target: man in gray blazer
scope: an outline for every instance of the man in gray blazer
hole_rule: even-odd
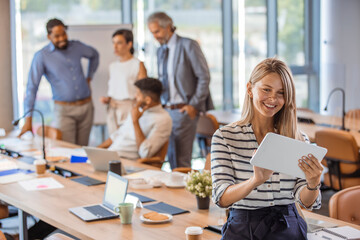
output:
[[[173,122],[172,132],[169,140],[168,159],[172,169],[179,167],[191,167],[191,163],[192,147],[195,136],[199,112],[203,112],[213,108],[209,90],[210,75],[207,63],[198,43],[192,39],[181,37],[175,33],[176,28],[173,24],[172,20],[165,12],[157,12],[150,15],[148,19],[148,28],[155,38],[161,45],[157,52],[159,79],[163,82],[164,90],[161,96],[162,103],[164,107],[169,113]]]

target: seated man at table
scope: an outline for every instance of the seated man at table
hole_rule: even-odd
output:
[[[162,85],[159,80],[152,78],[145,78],[135,82],[136,90],[136,103],[124,123],[104,142],[97,147],[102,148],[107,148],[110,150],[117,151],[120,157],[131,159],[145,158],[154,156],[168,140],[171,133],[172,125],[172,121],[168,112],[163,109],[160,100],[160,96],[162,92]]]

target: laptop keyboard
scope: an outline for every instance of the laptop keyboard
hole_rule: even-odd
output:
[[[99,205],[95,205],[95,206],[84,207],[84,209],[85,209],[98,217],[102,217],[103,218],[108,217],[115,216],[115,214],[107,210],[103,207]]]

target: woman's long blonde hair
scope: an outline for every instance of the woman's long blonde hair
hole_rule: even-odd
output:
[[[279,134],[292,138],[302,140],[303,138],[297,128],[296,104],[295,95],[295,88],[293,78],[291,71],[286,64],[282,61],[275,58],[267,58],[261,62],[256,66],[252,72],[250,77],[249,82],[252,86],[269,74],[272,73],[276,73],[280,75],[281,79],[284,89],[284,98],[285,102],[282,108],[274,117],[274,126],[278,131]],[[250,123],[252,120],[254,115],[253,104],[252,99],[247,92],[245,97],[243,106],[241,119],[239,122],[241,125]]]

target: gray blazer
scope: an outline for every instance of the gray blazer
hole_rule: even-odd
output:
[[[183,99],[185,103],[194,106],[199,111],[206,111],[212,109],[214,109],[209,89],[210,77],[209,69],[205,58],[198,43],[191,39],[182,37],[177,35],[177,39],[174,60],[174,77],[175,85],[180,95]],[[157,50],[157,58],[160,59],[160,49]]]

